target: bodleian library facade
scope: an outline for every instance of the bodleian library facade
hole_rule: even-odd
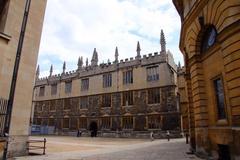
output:
[[[84,66],[82,57],[78,59],[77,70],[66,72],[66,64],[64,61],[62,74],[52,75],[53,67],[51,65],[49,77],[39,78],[39,66],[36,72],[36,80],[34,89],[33,106],[33,117],[32,124],[36,125],[53,127],[53,134],[65,135],[74,134],[78,131],[81,131],[82,135],[88,136],[94,132],[99,136],[116,137],[149,137],[149,133],[153,131],[156,137],[160,138],[166,136],[166,131],[169,130],[172,136],[180,136],[180,117],[177,90],[177,67],[170,51],[166,51],[166,44],[163,31],[161,31],[160,39],[161,51],[146,55],[141,56],[141,50],[139,41],[137,45],[137,52],[136,57],[118,61],[118,51],[117,46],[115,52],[115,58],[114,62],[103,63],[98,66],[98,54],[96,49],[94,49],[90,65],[87,60]]]

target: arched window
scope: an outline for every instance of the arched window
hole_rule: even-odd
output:
[[[208,49],[209,48],[214,45],[215,41],[216,41],[217,33],[217,32],[214,26],[210,26],[204,31],[203,36],[201,43],[201,53],[203,53],[207,51]]]

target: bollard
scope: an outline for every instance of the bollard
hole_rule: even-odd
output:
[[[43,151],[43,155],[45,155],[46,143],[46,138],[44,138],[44,146]]]

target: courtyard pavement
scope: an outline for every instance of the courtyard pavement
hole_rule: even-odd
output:
[[[47,136],[47,148],[46,155],[42,156],[35,156],[19,157],[14,159],[21,160],[187,160],[191,159],[196,160],[200,159],[192,155],[186,154],[189,150],[189,146],[185,143],[185,139],[172,139],[168,142],[166,139],[150,141],[149,139],[138,139],[116,138],[101,138],[99,137],[95,138],[79,137],[81,138],[73,137],[56,137]],[[37,137],[34,136],[29,139],[43,139],[43,137]]]

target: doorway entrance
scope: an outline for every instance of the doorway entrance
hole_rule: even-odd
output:
[[[231,160],[230,154],[230,150],[228,145],[219,145],[221,144],[218,145],[219,149],[219,160]]]
[[[96,137],[97,136],[98,126],[96,121],[92,121],[90,124],[89,128],[91,133],[91,137]]]

